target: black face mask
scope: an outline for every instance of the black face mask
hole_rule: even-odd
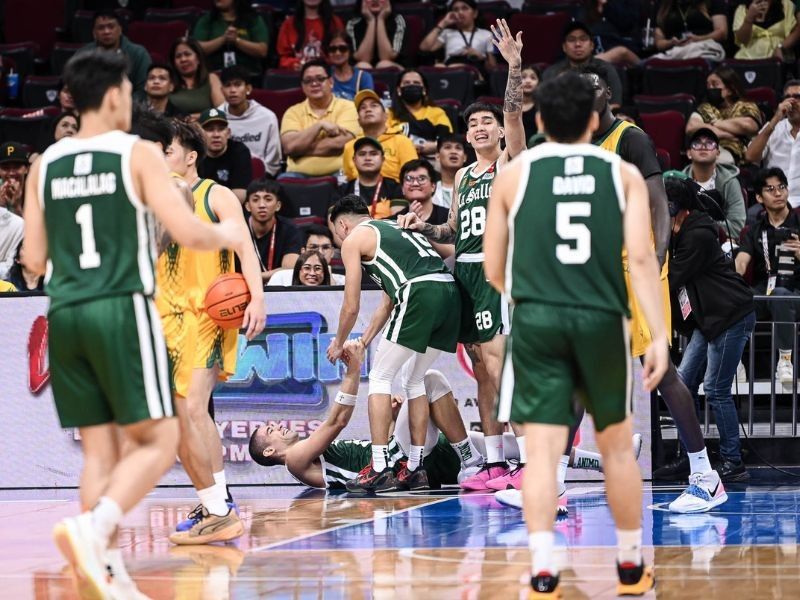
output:
[[[710,88],[706,90],[706,99],[713,107],[718,107],[722,105],[724,101],[722,95],[722,90],[718,88]]]
[[[402,100],[410,104],[414,104],[422,100],[424,96],[424,90],[423,86],[417,85],[407,85],[409,86],[402,87],[400,93]]]

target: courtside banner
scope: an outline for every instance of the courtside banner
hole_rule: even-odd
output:
[[[341,290],[271,291],[267,292],[267,326],[262,334],[250,342],[240,335],[236,374],[215,390],[216,421],[223,443],[227,479],[232,484],[295,483],[282,467],[259,467],[249,458],[248,445],[251,432],[262,423],[278,423],[305,437],[322,423],[339,388],[343,366],[329,364],[326,349],[335,335],[343,294]],[[47,352],[47,297],[0,297],[0,326],[4,332],[3,358],[0,362],[0,438],[4,455],[0,465],[0,488],[77,486],[82,462],[78,431],[60,428],[52,397]],[[474,378],[467,353],[460,346],[457,354],[443,354],[433,366],[449,379],[467,429],[480,429]],[[379,340],[374,340],[363,368],[358,402],[352,419],[342,438],[369,439],[367,408],[367,373]],[[644,477],[650,478],[649,397],[643,393],[637,369],[634,405],[636,429],[646,437],[639,461]],[[364,330],[380,302],[382,291],[362,292],[360,314],[352,333],[355,338]],[[190,484],[178,462],[162,480],[162,485]],[[581,448],[595,449],[588,417],[581,429]],[[603,476],[586,470],[570,470],[568,479],[599,479]],[[402,388],[397,380],[394,387],[399,395]]]

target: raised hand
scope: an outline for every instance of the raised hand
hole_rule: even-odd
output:
[[[494,36],[493,43],[510,67],[519,67],[521,64],[521,51],[523,46],[522,39],[522,31],[517,32],[516,39],[510,31],[510,29],[505,19],[497,19],[496,24],[491,25],[491,30]]]

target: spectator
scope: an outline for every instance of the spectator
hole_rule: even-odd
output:
[[[210,12],[201,16],[194,26],[193,35],[206,55],[210,69],[215,71],[235,65],[242,67],[251,74],[260,74],[263,70],[263,63],[268,53],[269,34],[264,19],[253,10],[250,0],[214,0],[214,5]]]
[[[704,58],[711,61],[719,62],[725,58],[725,51],[721,44],[726,41],[728,34],[728,25],[724,0],[662,0],[656,16],[656,27],[654,33],[655,48],[662,53],[654,57],[658,58],[675,59]]]
[[[385,109],[377,94],[371,90],[365,90],[356,95],[355,104],[358,115],[358,121],[364,136],[371,137],[379,141],[384,153],[384,158],[381,175],[386,178],[399,182],[401,166],[406,162],[418,158],[417,152],[412,141],[397,128],[391,130],[387,129],[387,117]],[[343,154],[343,168],[345,177],[349,180],[355,179],[357,175],[356,169],[353,159],[355,140],[351,140],[345,146]]]
[[[112,10],[102,10],[95,13],[93,20],[92,33],[95,41],[82,48],[79,52],[89,51],[98,48],[109,51],[123,54],[128,60],[128,77],[135,93],[143,93],[147,74],[147,70],[151,62],[150,54],[143,46],[133,43],[123,34],[122,26],[119,16]]]
[[[219,77],[208,70],[202,50],[196,40],[184,37],[176,39],[170,50],[170,64],[178,75],[175,82],[175,90],[169,98],[176,108],[184,114],[189,114],[196,118],[205,110],[221,105],[224,100]]]
[[[330,0],[296,0],[294,14],[285,18],[280,28],[277,41],[277,50],[280,68],[299,70],[309,61],[323,59],[323,51],[329,44],[333,33],[344,29],[341,19],[333,13]]]
[[[538,131],[535,119],[536,112],[535,99],[535,92],[541,80],[542,76],[541,69],[535,65],[526,65],[521,69],[523,101],[522,107],[523,113],[522,117],[525,130],[525,137],[526,141],[531,139]]]
[[[39,292],[43,291],[44,277],[28,270],[21,259],[22,245],[22,239],[21,237],[13,257],[13,262],[7,274],[3,277],[6,281],[14,286],[15,290],[21,292]]]
[[[200,162],[198,169],[199,177],[210,179],[232,190],[240,202],[244,202],[246,189],[252,179],[252,168],[250,152],[243,143],[231,139],[231,134],[225,112],[219,109],[212,108],[202,113],[199,119],[199,124],[202,129],[206,147],[206,154]]]
[[[690,134],[701,127],[709,127],[717,136],[723,149],[718,162],[738,164],[742,161],[747,143],[758,131],[762,121],[762,114],[755,103],[744,100],[745,94],[742,82],[738,74],[730,67],[720,66],[710,73],[707,80],[706,100],[697,107],[697,112],[692,113],[686,125],[686,133]]]
[[[346,32],[337,32],[332,35],[326,50],[327,59],[333,70],[333,79],[334,83],[333,92],[336,97],[352,101],[358,92],[365,89],[374,90],[374,84],[372,75],[358,67],[353,68],[352,47],[352,41]]]
[[[284,155],[288,157],[287,176],[306,177],[333,175],[343,168],[342,152],[346,143],[360,133],[357,114],[353,102],[333,97],[333,84],[326,63],[316,60],[304,63],[301,72],[301,82],[306,100],[289,108],[284,115],[281,124],[281,142]]]
[[[725,220],[717,222],[718,226],[730,236],[732,241],[737,240],[745,222],[746,213],[745,204],[740,182],[737,178],[739,171],[736,166],[727,164],[717,164],[716,161],[720,154],[719,145],[719,139],[712,129],[704,127],[694,131],[687,140],[687,157],[691,163],[684,168],[683,172],[706,191],[717,190],[723,200]]]
[[[677,372],[697,402],[698,386],[703,383],[705,395],[713,411],[720,439],[721,464],[717,469],[722,482],[742,481],[748,478],[741,456],[738,416],[731,392],[731,388],[744,347],[754,327],[755,317],[752,292],[719,246],[718,229],[711,217],[699,207],[696,199],[699,187],[686,180],[667,178],[665,182],[673,221],[669,258],[669,285],[675,314],[672,321],[680,332],[690,338]]]
[[[584,0],[584,6],[578,18],[590,28],[595,44],[595,57],[610,63],[628,66],[637,66],[641,61],[635,50],[639,50],[632,37],[639,34],[635,29],[638,24],[638,19],[641,9],[641,3],[636,0],[617,0],[613,3],[606,0]]]
[[[759,318],[769,318],[780,323],[796,323],[800,305],[800,219],[800,213],[789,206],[787,198],[787,180],[785,175],[778,167],[760,170],[754,183],[756,199],[765,209],[752,227],[746,227],[741,234],[740,249],[736,257],[736,271],[743,276],[752,263],[752,283],[756,295],[766,295],[786,298],[767,302],[757,302],[756,309]],[[775,378],[777,384],[793,384],[792,351],[794,344],[794,333],[792,325],[777,325],[775,334],[778,351],[778,360]]]
[[[766,124],[748,146],[745,157],[748,162],[755,163],[764,162],[764,166],[769,168],[777,167],[787,174],[789,189],[789,201],[792,207],[800,207],[800,138],[798,134],[800,130],[800,80],[793,79],[786,82],[783,89],[783,98],[771,120]]]
[[[354,5],[356,13],[346,24],[346,31],[353,43],[354,57],[358,62],[357,66],[361,68],[384,68],[391,67],[402,68],[400,57],[404,45],[407,28],[406,22],[402,15],[394,13],[390,0],[362,0]]]
[[[6,279],[10,270],[15,263],[18,255],[18,248],[22,242],[24,231],[24,222],[21,217],[11,212],[4,207],[0,206],[0,279]]]
[[[330,273],[329,266],[323,255],[317,251],[304,251],[298,258],[294,266],[291,286],[307,286],[311,287],[331,285]]]
[[[152,63],[148,68],[146,81],[144,89],[148,108],[155,113],[171,118],[181,116],[181,112],[177,108],[170,99],[170,95],[175,91],[175,78],[172,69],[169,65],[162,63]]]
[[[565,27],[562,37],[562,48],[565,58],[553,64],[544,71],[543,78],[544,82],[551,79],[568,70],[581,70],[588,67],[598,70],[602,75],[612,93],[610,104],[612,109],[621,106],[623,95],[622,84],[615,68],[605,61],[593,56],[595,48],[591,31],[587,25],[578,21],[572,21]]]
[[[410,138],[416,147],[417,153],[421,156],[432,156],[436,151],[436,141],[440,136],[453,132],[453,127],[446,113],[432,102],[428,95],[429,86],[424,76],[417,71],[410,69],[402,72],[399,78],[392,107],[388,119],[388,125],[389,129],[401,128],[402,133]]]
[[[0,186],[0,206],[21,217],[23,208],[25,183],[29,167],[29,157],[24,145],[17,142],[10,141],[0,145],[0,178],[2,182]]]
[[[734,13],[733,22],[734,38],[739,49],[735,55],[735,59],[761,59],[773,57],[784,59],[784,51],[792,49],[797,41],[797,33],[798,24],[795,16],[795,4],[790,0],[749,0],[748,4],[740,4]]]
[[[335,248],[332,233],[328,228],[320,225],[312,225],[304,229],[305,242],[301,250],[301,254],[311,251],[317,251],[325,258],[330,274],[330,285],[344,285],[345,277],[341,274],[334,273],[330,263],[334,257]],[[270,279],[268,286],[291,286],[293,277],[293,269],[282,269],[274,274]]]
[[[79,117],[71,112],[63,112],[55,118],[53,125],[53,135],[54,143],[66,137],[71,137],[76,134],[80,126]]]
[[[495,67],[496,63],[494,52],[493,37],[490,31],[477,27],[478,8],[475,0],[452,0],[448,12],[421,42],[420,49],[424,52],[436,52],[444,47],[444,61],[446,65],[467,63],[480,69]]]
[[[77,115],[73,99],[71,95],[67,86],[62,81],[60,85],[58,96],[59,107],[62,112],[71,112]]]
[[[397,215],[407,209],[408,203],[402,199],[403,195],[397,181],[382,175],[382,169],[385,158],[383,147],[379,141],[371,137],[360,137],[355,142],[353,146],[354,153],[353,160],[357,174],[355,179],[344,184],[339,188],[342,195],[355,194],[361,197],[370,207],[370,216],[375,219],[386,219]]]
[[[281,152],[278,120],[274,112],[248,97],[252,91],[252,85],[248,82],[246,70],[239,66],[233,66],[223,70],[221,75],[222,89],[225,101],[220,107],[227,115],[232,139],[245,144],[251,155],[262,161],[268,174],[274,178],[280,170],[282,157]]]
[[[460,134],[449,134],[438,139],[437,146],[437,158],[440,168],[440,178],[433,196],[433,203],[448,210],[451,208],[456,173],[467,163],[466,149],[467,145],[464,136]]]
[[[439,225],[447,222],[450,209],[434,204],[433,197],[436,185],[436,172],[431,163],[424,159],[418,159],[404,163],[401,173],[402,188],[403,196],[410,206],[410,210],[416,213],[421,220],[432,225]]]
[[[299,230],[288,220],[278,215],[284,197],[280,183],[266,179],[260,179],[251,182],[247,189],[245,207],[249,213],[248,222],[252,240],[255,246],[261,267],[262,279],[266,285],[274,273],[282,269],[293,268],[300,252],[302,242]],[[236,257],[236,271],[241,272],[238,257]]]

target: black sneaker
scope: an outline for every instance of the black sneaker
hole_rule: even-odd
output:
[[[683,453],[671,461],[663,466],[655,470],[652,475],[653,480],[666,481],[683,480],[688,479],[690,467],[689,459],[687,454]]]
[[[637,565],[630,563],[617,564],[618,577],[617,596],[641,596],[655,587],[655,579],[653,571],[651,567],[645,567],[644,563]]]
[[[744,463],[740,461],[736,463],[723,458],[716,470],[720,477],[723,483],[731,483],[748,481],[750,476],[745,467]]]
[[[420,465],[416,470],[410,471],[405,462],[397,475],[398,490],[408,490],[412,491],[419,490],[431,489],[427,472],[424,467]]]
[[[376,472],[370,465],[359,473],[355,479],[346,482],[346,488],[349,492],[358,493],[376,493],[394,491],[398,489],[397,479],[391,467],[388,467],[380,472]]]
[[[559,586],[559,575],[550,575],[548,572],[542,572],[530,578],[531,590],[528,598],[546,598],[550,599],[561,598]]]

